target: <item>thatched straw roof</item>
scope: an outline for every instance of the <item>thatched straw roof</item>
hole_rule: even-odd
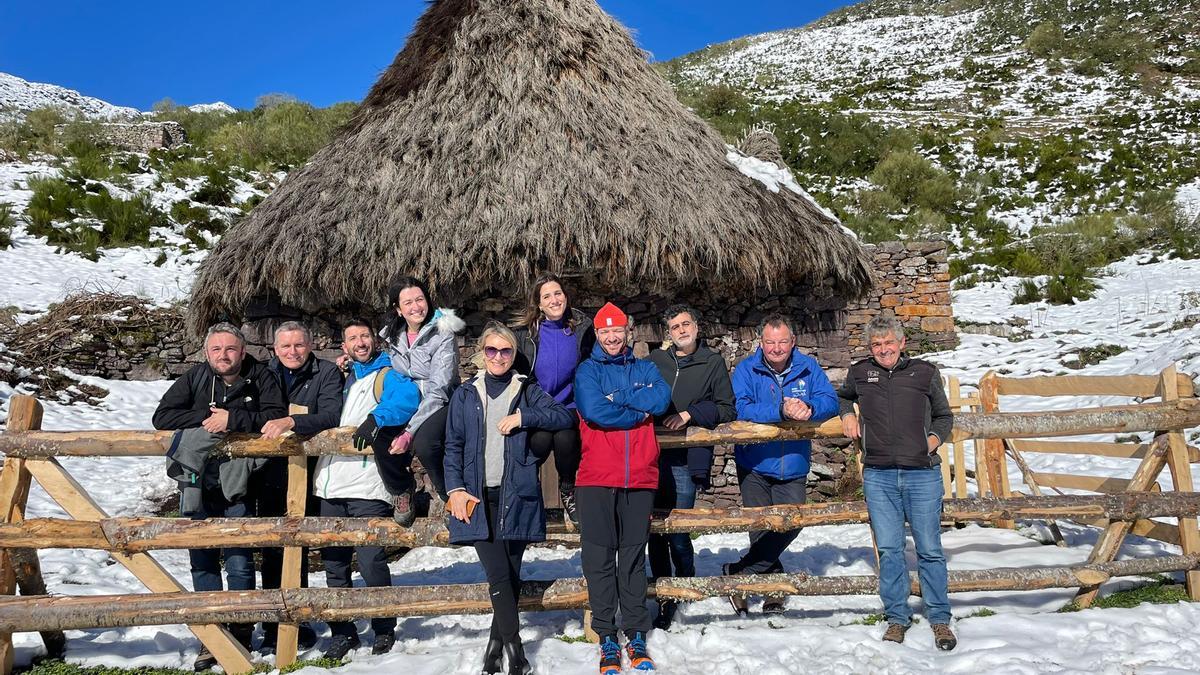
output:
[[[669,292],[687,286],[779,287],[803,277],[829,279],[848,296],[859,296],[870,284],[869,268],[857,242],[805,197],[789,189],[773,191],[736,169],[721,136],[682,105],[623,28],[591,0],[434,0],[395,60],[370,91],[353,122],[226,235],[200,269],[191,302],[191,327],[199,329],[223,313],[239,317],[250,298],[274,292],[283,303],[308,311],[379,303],[389,278],[400,270],[423,278],[445,293],[522,287],[539,271],[578,272],[613,289],[641,287]]]

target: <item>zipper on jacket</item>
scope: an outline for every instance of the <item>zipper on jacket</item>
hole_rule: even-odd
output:
[[[630,484],[630,476],[631,472],[630,467],[630,447],[629,430],[624,430],[625,450],[625,482],[624,484],[625,488],[629,488]]]

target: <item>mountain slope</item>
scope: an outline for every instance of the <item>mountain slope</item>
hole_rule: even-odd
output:
[[[85,118],[100,120],[125,120],[141,117],[141,112],[134,108],[114,105],[100,99],[84,95],[77,91],[52,84],[30,82],[18,77],[0,72],[0,115],[7,113],[22,113],[41,108],[65,108],[78,110]]]

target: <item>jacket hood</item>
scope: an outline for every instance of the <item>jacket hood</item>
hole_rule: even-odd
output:
[[[631,347],[627,346],[618,354],[614,356],[607,353],[598,340],[592,349],[591,359],[603,364],[613,364],[622,365],[631,362],[635,360]]]
[[[380,352],[371,360],[365,363],[353,362],[353,368],[356,378],[360,379],[372,373],[391,366],[390,356],[385,352]]]
[[[429,325],[433,326],[439,333],[446,334],[455,334],[463,330],[466,326],[465,321],[458,317],[455,310],[447,308],[439,308],[435,310],[433,319]]]

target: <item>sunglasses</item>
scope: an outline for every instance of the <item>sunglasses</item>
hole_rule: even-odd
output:
[[[484,354],[487,359],[492,360],[497,360],[498,357],[501,360],[508,360],[512,358],[514,354],[514,348],[497,348],[489,346],[484,348]]]

